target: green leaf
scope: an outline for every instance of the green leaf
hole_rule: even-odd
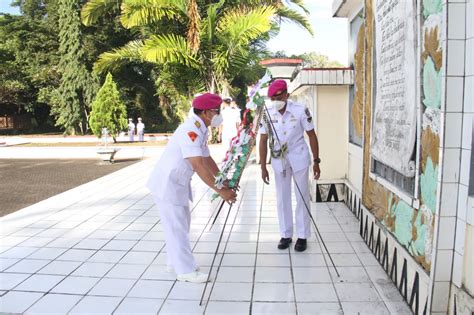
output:
[[[184,0],[123,0],[122,9],[121,22],[124,27],[129,28],[140,26],[146,26],[158,22],[164,18],[171,20],[181,18],[187,14],[186,7]]]
[[[116,6],[121,4],[119,0],[89,0],[83,7],[81,11],[81,20],[84,25],[89,26],[97,22],[100,17],[104,15]]]

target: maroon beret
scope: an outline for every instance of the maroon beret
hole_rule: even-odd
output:
[[[197,109],[203,110],[216,109],[220,108],[222,101],[221,97],[215,94],[209,93],[205,93],[195,98],[192,103],[192,106]]]
[[[287,85],[286,81],[282,80],[274,80],[276,81],[272,82],[268,89],[268,94],[267,92],[268,97],[278,96],[278,95],[287,90]]]

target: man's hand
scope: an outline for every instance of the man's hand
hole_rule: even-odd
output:
[[[234,203],[236,201],[237,193],[232,190],[226,187],[223,188],[218,191],[220,192],[218,192],[222,199],[223,199],[230,204]]]
[[[318,180],[320,177],[320,168],[318,163],[315,163],[313,166],[313,171],[314,179]]]
[[[267,169],[263,167],[262,166],[261,172],[262,180],[263,180],[265,184],[269,184],[269,174]]]

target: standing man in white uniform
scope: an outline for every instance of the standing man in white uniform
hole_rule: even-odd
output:
[[[189,203],[192,199],[191,187],[190,182],[195,171],[203,181],[220,195],[226,202],[233,203],[236,199],[236,192],[226,187],[219,189],[214,186],[215,177],[219,171],[218,167],[210,155],[207,142],[208,136],[208,126],[218,127],[222,121],[220,113],[221,98],[214,94],[207,93],[195,98],[192,105],[194,109],[194,115],[181,124],[170,139],[160,159],[156,165],[148,181],[147,186],[150,190],[159,211],[166,240],[168,267],[172,267],[177,275],[177,280],[199,283],[206,282],[207,274],[201,273],[193,256],[189,241],[190,219],[191,221]]]
[[[132,142],[134,141],[135,125],[133,122],[132,118],[127,119],[129,120],[128,127],[128,131],[129,141]]]
[[[144,130],[145,126],[143,122],[141,117],[139,117],[138,120],[137,127],[136,125],[137,130],[137,134],[140,142],[143,142],[144,140]]]
[[[241,120],[240,115],[240,111],[230,97],[226,99],[224,99],[222,113],[223,119],[223,123],[221,129],[221,136],[222,142],[224,146],[229,147],[230,142],[232,138],[234,138],[237,134],[238,128],[240,124]]]
[[[294,247],[296,251],[305,251],[307,246],[307,239],[311,234],[310,217],[304,203],[310,205],[310,196],[308,184],[311,160],[308,148],[304,138],[305,131],[308,136],[313,159],[313,175],[315,179],[319,179],[320,173],[319,145],[315,131],[311,113],[308,108],[303,105],[288,100],[287,85],[284,80],[276,80],[268,87],[268,95],[271,99],[273,105],[268,111],[268,120],[262,123],[259,131],[260,135],[259,150],[261,161],[262,178],[265,183],[269,184],[269,174],[265,163],[267,156],[267,143],[269,139],[272,158],[272,165],[274,172],[277,197],[277,207],[281,240],[278,245],[278,249],[287,249],[292,241],[293,233],[293,214],[291,200],[291,179],[298,184],[301,194],[295,184],[294,188],[297,202],[295,212],[297,241]]]

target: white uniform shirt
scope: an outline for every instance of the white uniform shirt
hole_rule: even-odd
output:
[[[144,123],[140,122],[138,122],[136,128],[137,126],[137,131],[138,133],[143,132],[145,127]]]
[[[208,130],[203,121],[197,115],[193,115],[177,128],[175,132],[169,141],[161,157],[155,166],[147,183],[147,186],[156,199],[182,206],[188,206],[192,197],[190,181],[194,171],[190,163],[186,158],[199,156],[206,157],[210,156],[209,149],[207,144],[208,134]]]
[[[133,133],[135,130],[135,124],[133,122],[129,122],[128,127],[128,131]]]
[[[301,170],[310,166],[311,162],[308,146],[304,138],[304,133],[314,129],[314,126],[311,113],[308,108],[301,104],[288,100],[286,109],[283,115],[278,111],[272,107],[268,109],[269,116],[274,126],[277,135],[282,144],[287,143],[288,149],[286,156],[286,163],[289,163],[294,172]],[[272,158],[272,166],[276,172],[283,172],[283,166],[281,159]],[[265,124],[262,119],[259,131],[260,134],[268,134]],[[275,149],[280,149],[279,144],[274,133],[275,143]]]

